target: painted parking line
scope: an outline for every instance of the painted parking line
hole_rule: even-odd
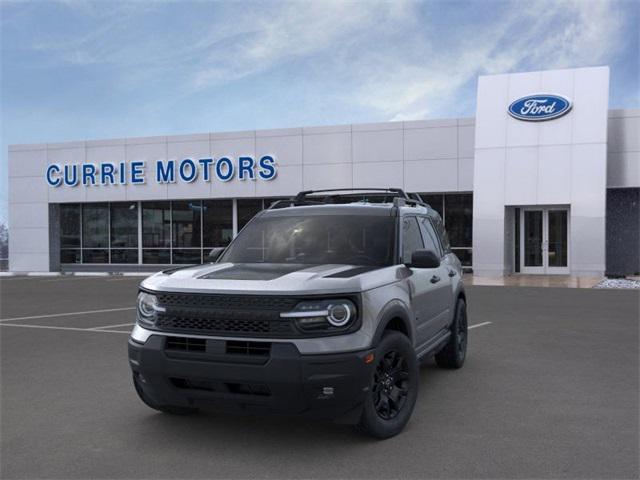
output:
[[[481,323],[468,326],[469,331],[471,329],[472,329],[488,325],[492,324],[493,323],[489,321],[487,322],[483,322]]]
[[[96,327],[91,327],[90,330],[98,330],[114,328],[119,327],[127,326],[131,326],[135,325],[135,322],[131,322],[127,323],[113,325],[109,325]]]
[[[11,327],[26,328],[45,329],[56,330],[71,331],[94,332],[111,333],[130,334],[132,331],[100,330],[88,329],[84,328],[68,327],[53,326],[39,325],[24,325],[16,324],[0,323],[0,327]]]
[[[0,319],[0,325],[3,322],[38,319],[59,317],[81,315],[113,312],[135,310],[137,307],[124,307],[122,308],[106,309],[86,311],[76,312],[72,312],[53,314],[31,316],[19,317],[8,318]]]

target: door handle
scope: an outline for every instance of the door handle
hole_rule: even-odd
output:
[[[439,276],[435,275],[431,277],[430,282],[434,284],[440,281],[441,280]]]
[[[458,273],[454,270],[449,270],[448,275],[449,277],[453,277]]]

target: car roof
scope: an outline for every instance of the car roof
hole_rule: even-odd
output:
[[[411,214],[418,214],[434,216],[438,216],[437,212],[427,205],[406,205],[398,207],[392,203],[374,203],[363,201],[335,204],[306,205],[283,207],[264,210],[261,214],[271,216],[300,216],[323,215],[350,215],[373,216],[397,216],[399,210],[402,215]]]

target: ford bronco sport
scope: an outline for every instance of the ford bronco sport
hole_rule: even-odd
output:
[[[434,356],[438,366],[454,369],[464,365],[467,343],[466,303],[460,262],[451,251],[440,216],[417,196],[398,189],[363,189],[370,193],[337,194],[334,190],[302,192],[288,200],[281,200],[255,216],[226,248],[212,250],[208,264],[165,270],[142,281],[138,297],[137,322],[129,341],[129,360],[137,393],[147,406],[163,412],[179,414],[205,409],[258,413],[300,414],[356,424],[362,432],[382,439],[398,434],[409,420],[417,398],[420,360]]]

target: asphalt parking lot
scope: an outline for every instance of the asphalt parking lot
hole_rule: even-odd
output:
[[[639,416],[638,320],[640,295],[638,291],[503,287],[468,287],[470,325],[484,324],[471,330],[468,361],[461,371],[443,371],[430,364],[423,366],[419,399],[412,419],[404,433],[387,441],[375,441],[356,434],[350,427],[288,418],[239,417],[204,414],[188,417],[171,417],[150,410],[139,401],[132,387],[126,352],[127,331],[131,329],[138,277],[14,277],[0,280],[1,390],[0,477],[10,478],[638,478]]]

